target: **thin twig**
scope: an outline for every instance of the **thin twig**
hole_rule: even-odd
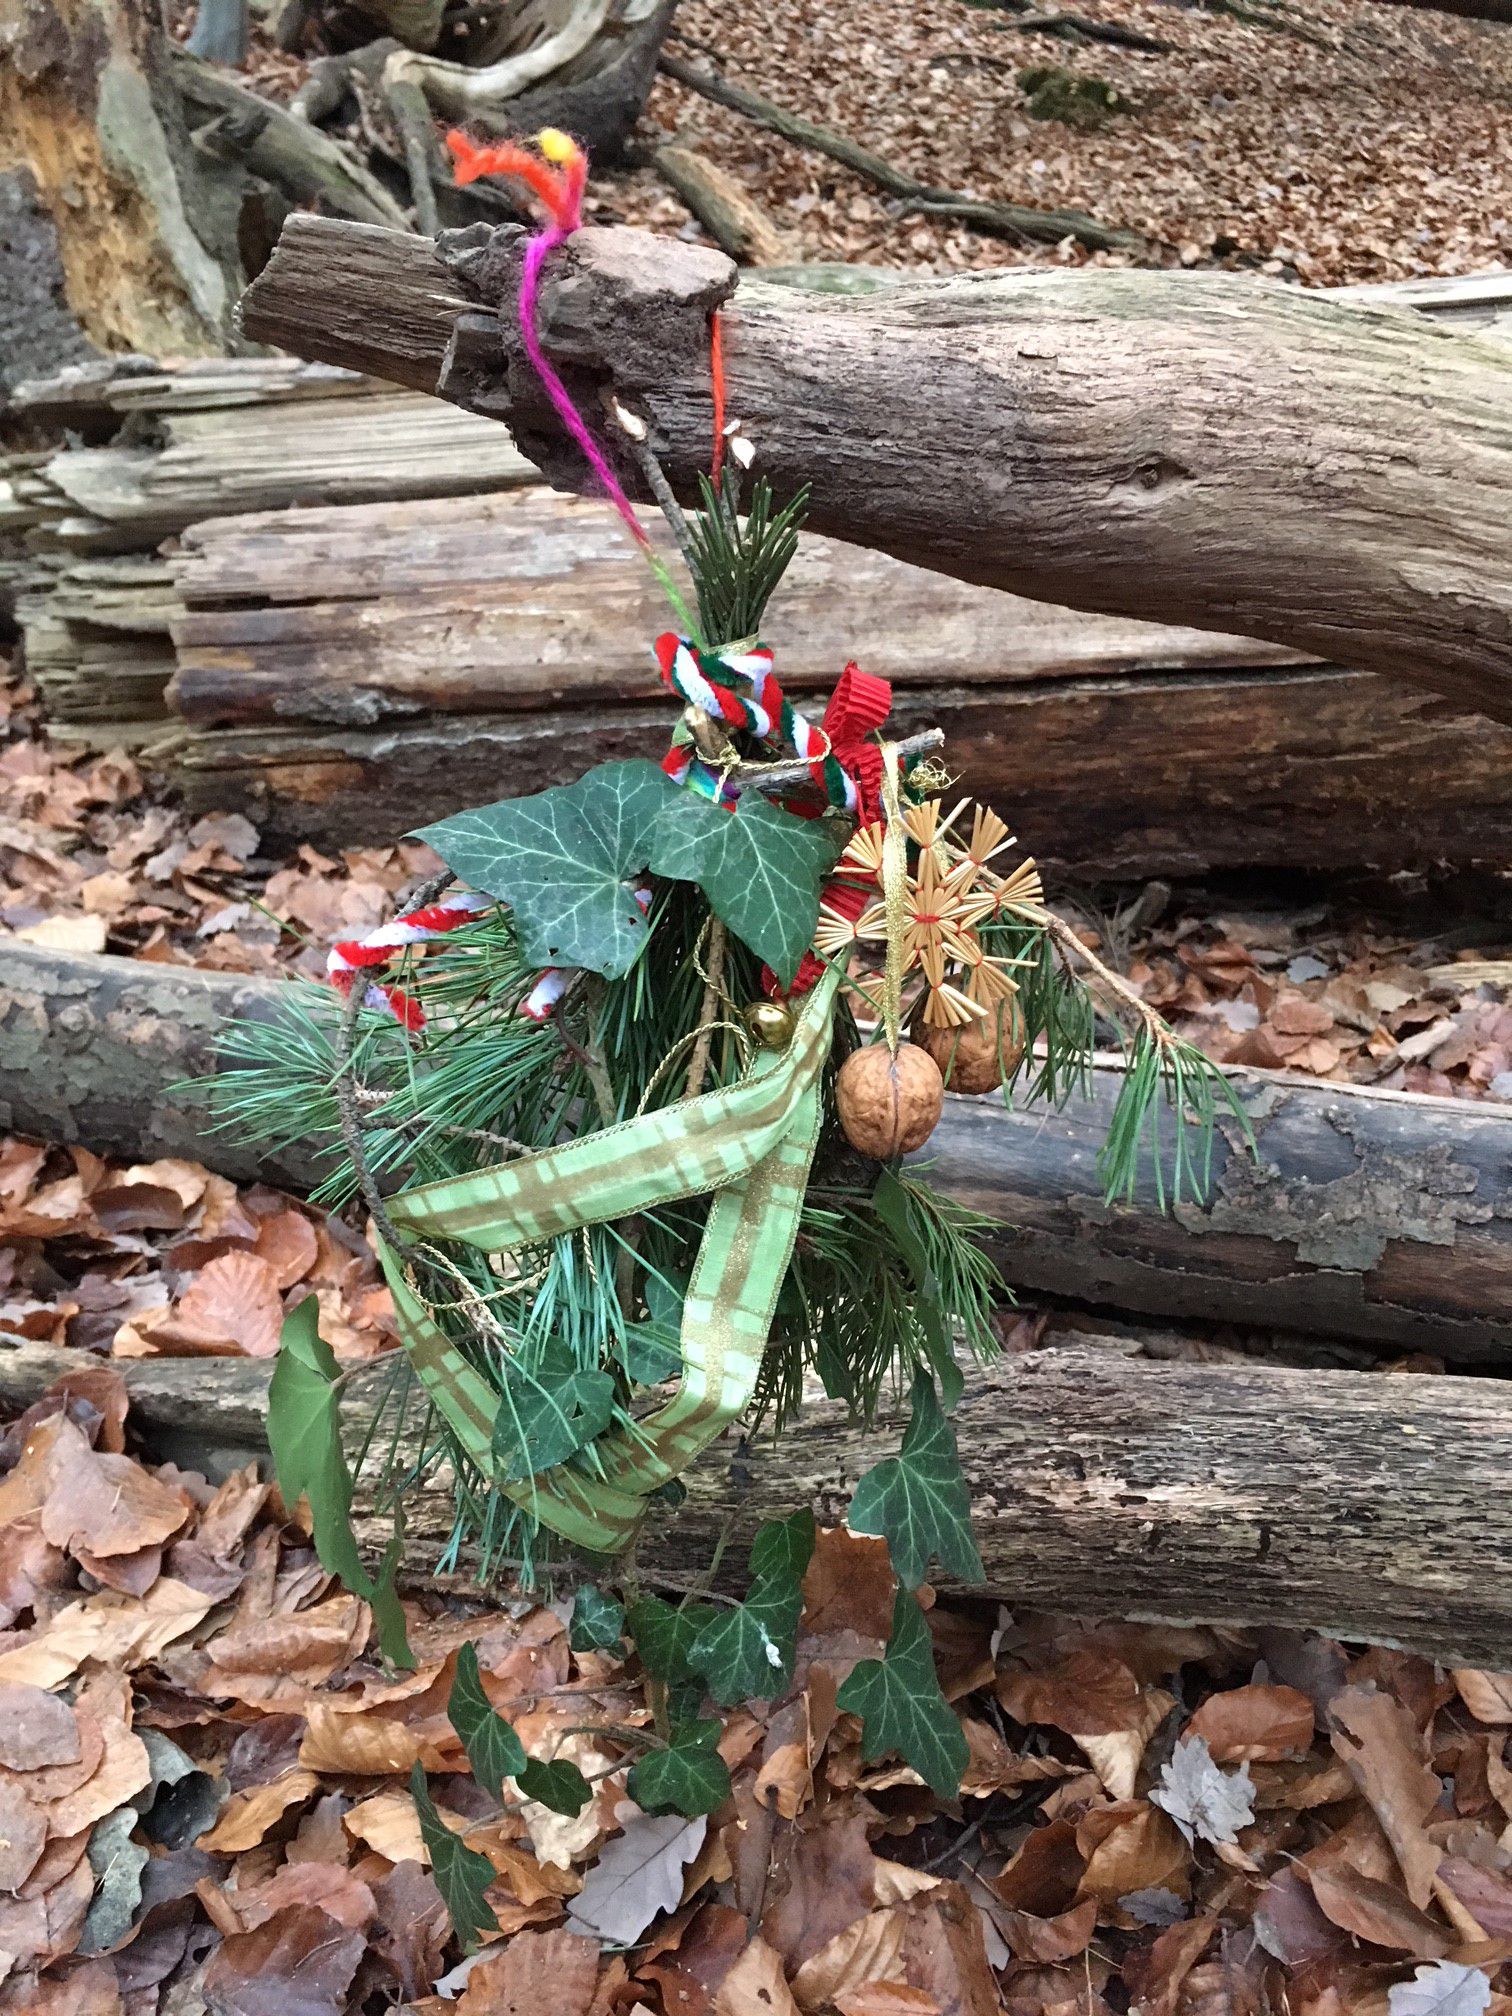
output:
[[[709,1060],[718,1007],[723,991],[723,978],[727,941],[726,926],[716,914],[711,919],[707,969],[697,1028],[697,1034],[684,1088],[684,1098],[692,1098],[702,1090]]]
[[[796,785],[813,782],[810,762],[799,759],[770,763],[741,762],[731,770],[731,781],[741,790],[751,789],[766,794],[778,794]],[[932,728],[903,739],[895,745],[902,760],[942,746],[945,740],[944,729]]]

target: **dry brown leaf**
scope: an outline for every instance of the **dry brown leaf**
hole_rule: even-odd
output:
[[[548,1932],[519,1932],[496,1953],[486,1956],[470,1972],[464,1992],[456,2004],[457,2016],[548,2016],[590,2016],[600,1969],[598,1943],[560,1928]]]
[[[941,2005],[924,1991],[899,1981],[882,1981],[869,1983],[836,1996],[835,2003],[842,2016],[943,2016]]]
[[[393,1863],[409,1861],[429,1868],[429,1855],[424,1843],[414,1802],[407,1793],[383,1792],[358,1803],[345,1815],[343,1824],[350,1835]]]
[[[1441,1957],[1451,1944],[1443,1929],[1418,1908],[1395,1885],[1375,1880],[1341,1864],[1331,1868],[1313,1867],[1308,1871],[1315,1901],[1329,1920],[1360,1939],[1426,1960]]]
[[[907,1906],[897,1905],[870,1912],[857,1919],[808,1957],[792,1976],[792,1996],[806,2016],[873,1982],[904,1978],[903,1956],[908,1914]]]
[[[1098,1905],[1096,1897],[1089,1897],[1081,1903],[1054,1917],[1041,1919],[1023,1911],[1002,1908],[994,1912],[994,1921],[1016,1959],[1051,1964],[1072,1960],[1084,1952],[1092,1937],[1096,1924]]]
[[[83,1753],[77,1714],[69,1703],[39,1688],[0,1684],[0,1766],[29,1773],[51,1766],[68,1766],[78,1763]]]
[[[1144,1802],[1129,1802],[1089,1812],[1077,1829],[1077,1845],[1088,1858],[1078,1891],[1078,1900],[1093,1896],[1109,1907],[1131,1892],[1163,1887],[1185,1897],[1189,1885],[1190,1851],[1173,1821],[1164,1812]]]
[[[1021,1723],[1055,1727],[1074,1737],[1100,1736],[1149,1728],[1144,1692],[1132,1670],[1120,1660],[1096,1647],[1078,1648],[1044,1670],[1010,1669],[998,1674],[997,1697],[1008,1714]]]
[[[1199,1916],[1163,1930],[1147,1950],[1134,1949],[1124,1967],[1124,1978],[1144,2016],[1177,2016],[1185,2007],[1183,1989],[1192,1971],[1210,1943],[1219,1921],[1213,1916]],[[1191,2010],[1188,2016],[1199,2016],[1199,2011]]]
[[[130,1555],[159,1546],[185,1527],[192,1509],[187,1495],[164,1484],[128,1456],[98,1452],[79,1436],[60,1461],[42,1511],[41,1530],[48,1542],[65,1550],[83,1549],[96,1558]]]
[[[1512,1726],[1512,1673],[1496,1673],[1472,1669],[1455,1669],[1452,1676],[1461,1698],[1474,1719],[1491,1726]]]
[[[1394,1698],[1371,1687],[1352,1686],[1341,1691],[1330,1704],[1334,1749],[1368,1800],[1394,1850],[1412,1903],[1421,1909],[1429,1903],[1441,1851],[1423,1829],[1439,1802],[1443,1787],[1428,1763],[1421,1734],[1408,1711]]]
[[[0,1891],[15,1892],[32,1873],[41,1857],[48,1831],[45,1816],[31,1802],[16,1781],[0,1783]]]
[[[252,1252],[232,1251],[210,1261],[198,1274],[170,1314],[138,1323],[137,1334],[161,1352],[191,1355],[224,1355],[271,1358],[277,1351],[284,1316],[277,1278],[270,1263]]]
[[[197,1845],[206,1852],[237,1853],[256,1846],[290,1809],[307,1801],[319,1788],[319,1780],[313,1771],[295,1768],[269,1784],[254,1786],[231,1797],[212,1830],[201,1836]],[[346,1816],[349,1827],[353,1816]]]
[[[1215,1762],[1277,1761],[1304,1756],[1311,1747],[1316,1725],[1311,1697],[1290,1686],[1254,1684],[1214,1693],[1201,1703],[1186,1725],[1184,1735],[1204,1737]]]
[[[799,2016],[799,2007],[786,1981],[779,1956],[758,1936],[750,1939],[745,1951],[726,1975],[716,1994],[714,2004],[715,2016]]]
[[[312,1700],[306,1712],[307,1731],[300,1748],[299,1761],[308,1771],[369,1776],[407,1775],[421,1753],[421,1744],[413,1731],[402,1723],[375,1716],[345,1713],[328,1704]]]
[[[346,2016],[349,1991],[367,1947],[363,1933],[345,1929],[320,1908],[296,1904],[281,1911],[253,1930],[230,1934],[214,1954],[204,1976],[205,1997],[210,2006],[243,2016]]]
[[[22,1644],[0,1654],[0,1680],[51,1688],[62,1685],[87,1659],[131,1670],[158,1657],[167,1646],[196,1626],[212,1608],[211,1599],[167,1577],[160,1577],[144,1598],[133,1598],[110,1591],[68,1606]]]
[[[991,1881],[992,1890],[1009,1908],[1044,1918],[1056,1917],[1072,1905],[1086,1868],[1086,1858],[1077,1844],[1077,1827],[1067,1818],[1056,1818],[1046,1825],[1033,1827],[1007,1864]]]
[[[244,1928],[251,1929],[290,1905],[313,1905],[350,1930],[362,1930],[371,1923],[378,1909],[372,1889],[349,1870],[328,1861],[287,1861],[264,1883],[245,1889],[238,1887],[235,1905]]]

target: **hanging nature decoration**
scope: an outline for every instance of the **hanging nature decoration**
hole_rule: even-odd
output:
[[[990,809],[944,803],[939,731],[889,740],[890,687],[851,664],[818,721],[794,709],[758,633],[796,545],[804,498],[777,509],[737,423],[725,423],[717,321],[711,359],[713,466],[699,511],[685,517],[666,491],[637,415],[613,413],[614,454],[639,467],[662,502],[688,570],[697,616],[649,540],[600,442],[541,352],[534,321],[542,262],[576,224],[584,167],[572,143],[546,133],[540,155],[451,141],[464,172],[522,176],[551,218],[526,249],[520,308],[527,349],[550,396],[665,586],[679,624],[653,644],[661,681],[680,704],[666,759],[606,762],[572,783],[459,813],[422,831],[447,871],[394,923],[331,953],[332,991],[304,989],[279,1027],[234,1027],[217,1096],[226,1122],[274,1141],[323,1133],[333,1146],[326,1198],[365,1200],[403,1343],[387,1415],[393,1503],[445,1462],[456,1489],[455,1553],[534,1571],[560,1543],[595,1556],[620,1556],[697,1456],[738,1418],[782,1425],[810,1375],[866,1416],[888,1382],[911,1388],[913,1415],[901,1449],[861,1480],[848,1523],[886,1538],[901,1583],[892,1645],[848,1680],[841,1702],[863,1716],[868,1756],[898,1747],[941,1790],[960,1780],[960,1733],[935,1686],[916,1589],[935,1561],[962,1578],[980,1572],[948,1412],[961,1390],[960,1356],[990,1353],[1001,1282],[978,1242],[987,1221],[931,1189],[926,1169],[898,1160],[928,1143],[947,1085],[1059,1102],[1085,1078],[1099,1021],[1122,1027],[1129,1064],[1102,1161],[1110,1194],[1128,1190],[1147,1148],[1164,1195],[1198,1189],[1225,1083],[1046,907],[1039,876]],[[813,1526],[806,1512],[757,1535],[750,1597],[732,1609],[591,1597],[612,1638],[628,1628],[667,1709],[631,1796],[696,1811],[726,1782],[697,1703],[781,1691]],[[337,1371],[308,1301],[291,1318],[271,1391],[270,1438],[286,1496],[308,1495],[322,1561],[374,1603],[388,1650],[402,1657],[404,1632],[389,1573],[367,1574],[350,1533],[352,1482],[339,1436]],[[519,1779],[525,1755],[486,1706],[453,1697],[456,1726],[531,1797],[579,1799],[575,1777]]]

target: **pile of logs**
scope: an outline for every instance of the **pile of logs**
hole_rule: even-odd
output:
[[[329,366],[247,358],[155,370],[94,366],[18,390],[10,414],[32,444],[0,462],[0,594],[8,590],[56,734],[89,745],[123,741],[179,782],[192,806],[245,809],[275,840],[372,841],[488,796],[562,779],[607,754],[660,753],[667,715],[644,645],[668,620],[647,573],[609,509],[546,489],[496,421]],[[1077,613],[955,582],[880,553],[810,537],[772,618],[788,686],[822,692],[851,654],[897,683],[899,723],[943,725],[964,787],[1011,809],[1024,844],[1061,871],[1099,878],[1253,865],[1400,867],[1498,857],[1512,807],[1512,733],[1435,695],[1272,644],[1112,616]],[[1512,281],[1412,285],[1398,296],[1444,325],[1512,336]]]
[[[88,747],[126,741],[199,806],[246,809],[272,838],[381,839],[459,805],[569,777],[602,756],[660,749],[668,721],[643,645],[667,620],[606,509],[546,489],[500,424],[500,326],[424,245],[377,230],[332,241],[303,219],[260,292],[258,336],[284,316],[326,366],[257,359],[160,371],[117,365],[22,389],[10,407],[11,454],[0,466],[0,574],[57,735]],[[1405,1645],[1444,1661],[1512,1667],[1512,1592],[1493,1564],[1512,1542],[1512,1452],[1500,1379],[1512,1347],[1512,1109],[1236,1073],[1260,1156],[1221,1140],[1209,1202],[1163,1216],[1150,1192],[1106,1206],[1094,1163],[1119,1076],[1111,1065],[1059,1115],[953,1099],[928,1152],[943,1188],[1004,1221],[992,1244],[1010,1281],[1061,1301],[1053,1343],[974,1376],[955,1419],[992,1588],[1011,1601],[1096,1613],[1318,1628]],[[1025,561],[1001,495],[961,507],[996,512],[984,586],[950,578],[977,564],[955,525],[920,552],[940,573],[892,557],[919,529],[882,522],[888,486],[875,485],[857,547],[810,537],[772,619],[787,685],[820,692],[852,652],[897,683],[899,725],[942,724],[963,788],[1011,810],[1023,842],[1057,867],[1100,877],[1233,866],[1505,862],[1512,772],[1505,652],[1493,663],[1487,595],[1424,567],[1363,611],[1344,670],[1319,645],[1357,566],[1389,574],[1391,544],[1325,555],[1314,604],[1268,589],[1277,622],[1232,605],[1264,643],[1215,631],[1213,598],[1230,555],[1201,554],[1179,579],[1119,577],[1129,549],[1180,553],[1182,487],[1215,479],[1164,450],[1156,415],[1148,455],[1107,486],[1103,519],[1070,542],[1099,572],[1091,615],[1012,598],[1000,575],[1058,579],[1044,549]],[[309,1185],[313,1143],[273,1160],[208,1126],[184,1082],[206,1074],[227,1019],[280,1014],[280,983],[0,943],[0,1126],[134,1157],[189,1153],[232,1175]],[[838,1517],[869,1448],[819,1404],[778,1448],[726,1445],[693,1472],[686,1508],[641,1550],[642,1571],[706,1562],[715,1536],[806,1498]],[[145,1362],[127,1368],[138,1416],[167,1454],[238,1462],[262,1447],[265,1367]],[[1512,279],[1398,289],[1385,299],[1490,343],[1432,338],[1427,364],[1491,383],[1512,326]],[[46,1346],[0,1349],[0,1400],[29,1401],[60,1369]],[[1304,442],[1283,475],[1326,523],[1349,520],[1327,497],[1329,447]],[[707,431],[703,391],[664,413],[674,483]],[[766,289],[749,312],[747,366],[803,322]],[[1180,303],[1185,328],[1249,310],[1218,280]],[[410,1509],[410,1566],[438,1558],[443,1503]],[[1409,639],[1452,614],[1457,644],[1415,666]],[[1379,1363],[1429,1352],[1452,1366],[1444,1377],[1389,1377]],[[1409,316],[1362,318],[1372,342],[1413,347]],[[1285,349],[1312,314],[1271,294]],[[1237,1324],[1251,1356],[1181,1328]],[[1413,466],[1458,481],[1436,434]],[[844,492],[820,489],[818,523],[844,529]],[[1251,594],[1280,549],[1275,536],[1233,592]],[[1136,620],[1167,603],[1202,629]],[[1021,336],[1026,379],[1052,351]],[[529,413],[511,420],[549,461]]]
[[[1103,1205],[1094,1162],[1118,1073],[1101,1069],[1090,1101],[1053,1116],[952,1097],[928,1151],[934,1182],[1005,1221],[992,1245],[1011,1281],[1073,1300],[1045,1334],[1048,1347],[971,1371],[955,1421],[991,1587],[1012,1603],[1099,1614],[1313,1628],[1400,1644],[1449,1663],[1512,1666],[1512,1581],[1493,1566],[1512,1544],[1512,1446],[1502,1379],[1456,1375],[1505,1371],[1512,1346],[1512,1221],[1505,1209],[1505,1170],[1512,1165],[1512,1109],[1244,1073],[1235,1077],[1258,1137],[1259,1163],[1222,1141],[1210,1203],[1163,1217],[1149,1189],[1128,1204]],[[314,1143],[272,1157],[207,1124],[205,1110],[182,1086],[212,1069],[217,1032],[230,1018],[276,1017],[284,983],[0,943],[0,1127],[135,1156],[189,1154],[230,1175],[310,1187]],[[878,1447],[817,1396],[779,1443],[721,1445],[692,1470],[685,1509],[647,1536],[641,1571],[701,1569],[733,1519],[733,1539],[808,1498],[834,1521]],[[230,1469],[264,1450],[267,1364],[201,1359],[123,1361],[136,1423],[165,1458]],[[0,1402],[29,1405],[67,1365],[66,1353],[0,1338]],[[407,1511],[406,1566],[426,1576],[450,1538],[450,1499],[418,1493]],[[1452,1362],[1448,1376],[1389,1376],[1367,1367],[1382,1354],[1427,1350]],[[1254,1356],[1202,1347],[1193,1319],[1245,1323]],[[359,1437],[376,1381],[359,1368],[343,1404]],[[1084,1313],[1086,1304],[1122,1312],[1117,1322]],[[380,1552],[388,1522],[369,1519]]]

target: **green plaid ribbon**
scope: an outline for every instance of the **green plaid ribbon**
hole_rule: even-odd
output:
[[[388,1204],[393,1225],[423,1238],[455,1239],[496,1254],[646,1211],[676,1199],[714,1193],[680,1328],[684,1371],[675,1397],[649,1417],[593,1446],[602,1475],[563,1465],[525,1481],[498,1485],[543,1523],[580,1547],[611,1554],[627,1546],[645,1509],[645,1496],[682,1471],[750,1402],[793,1245],[820,1123],[819,1076],[830,1046],[837,978],[828,972],[806,998],[787,1050],[759,1054],[741,1081],[529,1156],[403,1192]],[[395,1300],[400,1336],[423,1386],[469,1457],[494,1476],[493,1433],[500,1396],[426,1312],[397,1254],[380,1245],[380,1258]]]

